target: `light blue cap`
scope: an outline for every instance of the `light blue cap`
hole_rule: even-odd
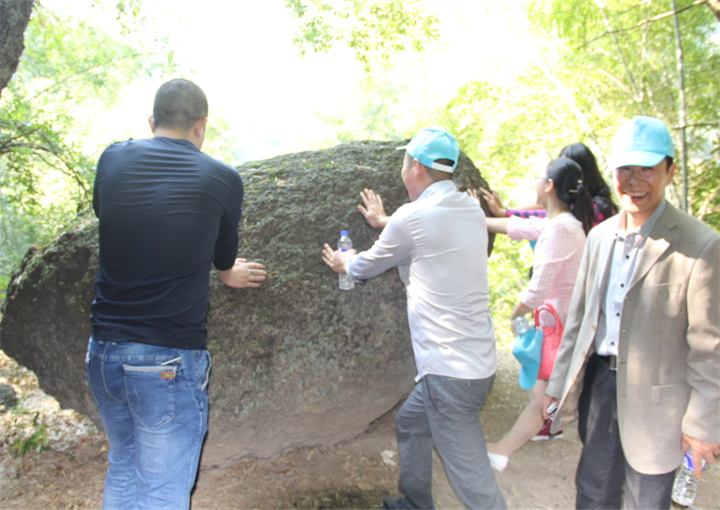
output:
[[[613,139],[612,152],[610,160],[612,169],[627,166],[633,166],[652,167],[658,164],[667,156],[674,157],[674,146],[672,138],[668,129],[664,123],[658,119],[644,116],[637,116],[623,124],[617,131]]]
[[[411,157],[417,159],[425,166],[444,172],[453,173],[457,166],[460,152],[455,138],[448,132],[440,128],[425,128],[418,132],[407,146],[400,147],[400,150],[404,148]],[[453,167],[434,162],[439,159],[447,159],[453,161]]]

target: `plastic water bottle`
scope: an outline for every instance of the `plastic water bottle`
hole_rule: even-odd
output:
[[[346,251],[351,250],[353,246],[352,241],[349,236],[349,231],[344,230],[340,232],[340,238],[338,244],[338,249],[341,251]],[[355,284],[351,276],[346,274],[338,274],[339,286],[340,290],[350,290],[354,288]]]
[[[521,336],[529,331],[533,327],[525,316],[517,316],[512,322],[512,327],[513,333],[517,336]]]
[[[684,506],[688,506],[693,503],[696,495],[699,480],[694,473],[694,465],[690,448],[686,453],[684,457],[683,463],[678,471],[674,481],[672,492],[672,500],[678,504]],[[702,460],[702,469],[704,470],[706,466],[706,461]]]

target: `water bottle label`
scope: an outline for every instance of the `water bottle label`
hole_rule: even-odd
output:
[[[694,462],[692,457],[690,453],[685,453],[684,459],[683,462],[683,466],[691,471],[694,471]],[[702,461],[702,468],[703,472],[706,467],[706,462],[704,458]]]

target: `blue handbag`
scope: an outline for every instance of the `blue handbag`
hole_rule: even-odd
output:
[[[519,379],[519,384],[521,388],[528,390],[532,388],[536,382],[539,371],[541,361],[543,340],[543,328],[533,327],[522,335],[516,336],[512,349],[512,353],[521,364]]]

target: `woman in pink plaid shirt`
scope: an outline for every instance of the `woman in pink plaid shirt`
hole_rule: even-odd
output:
[[[578,142],[564,147],[558,157],[565,157],[571,159],[580,165],[582,172],[583,183],[592,196],[593,207],[595,216],[593,226],[616,214],[618,210],[617,206],[612,199],[610,189],[599,170],[596,159],[589,147],[582,143]],[[528,206],[530,208],[512,209],[505,209],[496,193],[483,190],[483,195],[487,202],[491,213],[496,217],[504,217],[519,216],[524,218],[535,217],[545,218],[547,212],[536,204]],[[531,242],[534,250],[534,241]]]
[[[547,213],[546,218],[531,217],[487,218],[488,228],[491,232],[508,234],[512,239],[536,240],[533,274],[528,286],[521,292],[520,299],[512,313],[511,319],[531,313],[542,305],[551,305],[556,311],[563,325],[566,318],[587,234],[595,219],[591,195],[582,182],[582,171],[579,165],[569,158],[562,157],[550,162],[544,176],[538,177],[536,184],[537,202]],[[496,470],[502,471],[506,466],[511,454],[537,435],[540,440],[539,430],[543,429],[542,404],[548,380],[537,379],[530,393],[530,401],[512,428],[500,442],[487,446],[491,463]],[[541,312],[540,317],[540,326],[550,328],[556,326],[552,313]]]

